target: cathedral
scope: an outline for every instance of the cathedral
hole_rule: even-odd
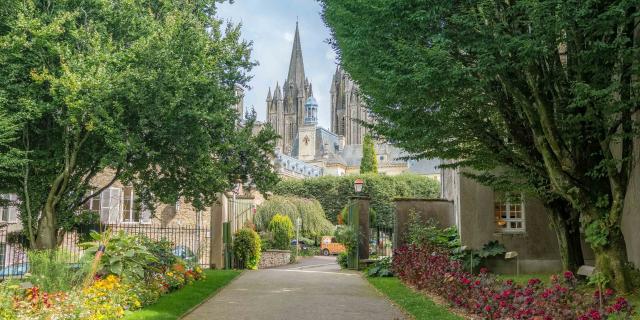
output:
[[[298,23],[297,22],[287,77],[281,86],[277,82],[273,92],[269,89],[266,100],[267,116],[266,121],[280,136],[276,148],[276,164],[281,176],[291,178],[301,178],[328,175],[342,175],[359,172],[363,140],[368,131],[362,124],[373,121],[361,98],[357,84],[338,66],[335,71],[330,88],[331,102],[331,130],[318,126],[318,116],[319,106],[313,95],[312,85],[305,73]],[[436,178],[440,178],[440,170],[435,167],[439,164],[434,160],[408,161],[398,159],[407,155],[403,150],[388,143],[378,142],[375,147],[379,173],[392,175],[408,172],[426,175]]]

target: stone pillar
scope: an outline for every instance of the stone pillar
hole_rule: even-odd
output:
[[[224,269],[224,254],[223,231],[223,224],[227,219],[227,199],[224,194],[220,194],[217,201],[211,206],[210,237],[211,244],[210,247],[210,268],[215,269]]]
[[[358,213],[358,237],[359,241],[358,252],[358,256],[360,260],[369,259],[369,236],[370,232],[369,227],[369,220],[370,198],[361,196],[356,196],[351,198],[351,199],[355,204],[356,209]]]

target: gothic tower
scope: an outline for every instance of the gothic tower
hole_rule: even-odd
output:
[[[345,137],[345,142],[347,145],[356,144],[362,144],[364,137],[368,131],[359,121],[367,123],[371,123],[372,119],[365,105],[360,96],[357,84],[338,66],[334,74],[330,90],[331,98],[331,131],[337,134]]]
[[[279,85],[277,85],[272,98],[270,89],[267,98],[267,120],[281,137],[277,145],[277,150],[289,155],[291,154],[292,146],[298,132],[298,128],[304,123],[305,109],[304,105],[307,100],[312,94],[312,87],[305,75],[298,25],[296,21],[296,26],[293,45],[287,78],[283,85],[281,94]]]

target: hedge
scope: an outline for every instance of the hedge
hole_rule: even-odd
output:
[[[253,221],[258,231],[266,231],[269,223],[275,214],[279,214],[288,216],[294,224],[299,217],[302,221],[300,232],[302,236],[311,239],[315,239],[322,236],[331,234],[334,228],[331,222],[325,217],[325,213],[320,203],[316,200],[289,196],[285,197],[281,196],[271,196],[259,207]]]
[[[277,195],[289,195],[318,200],[322,206],[328,219],[333,223],[337,223],[337,217],[340,212],[347,204],[350,196],[355,196],[353,184],[355,179],[361,178],[365,181],[363,193],[371,197],[371,207],[376,217],[374,224],[383,227],[391,227],[394,208],[393,199],[399,197],[437,198],[440,192],[439,182],[433,179],[413,174],[404,174],[393,176],[370,174],[357,174],[359,175],[335,176],[328,176],[298,180],[283,180],[276,185],[273,192]]]

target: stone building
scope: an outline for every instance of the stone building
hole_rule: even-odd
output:
[[[358,173],[362,154],[362,145],[364,137],[368,132],[362,122],[370,123],[372,119],[361,98],[357,84],[338,66],[331,82],[331,131],[318,126],[318,113],[321,109],[313,95],[311,82],[306,78],[301,47],[299,28],[297,22],[287,78],[282,87],[277,83],[273,92],[269,89],[266,100],[267,116],[266,122],[272,126],[281,137],[277,143],[274,161],[281,176],[287,178],[301,178],[328,175],[341,175]],[[375,145],[379,173],[393,175],[408,172],[425,175],[439,180],[440,176],[439,162],[432,160],[411,161],[401,160],[407,153],[391,144],[378,141]]]

